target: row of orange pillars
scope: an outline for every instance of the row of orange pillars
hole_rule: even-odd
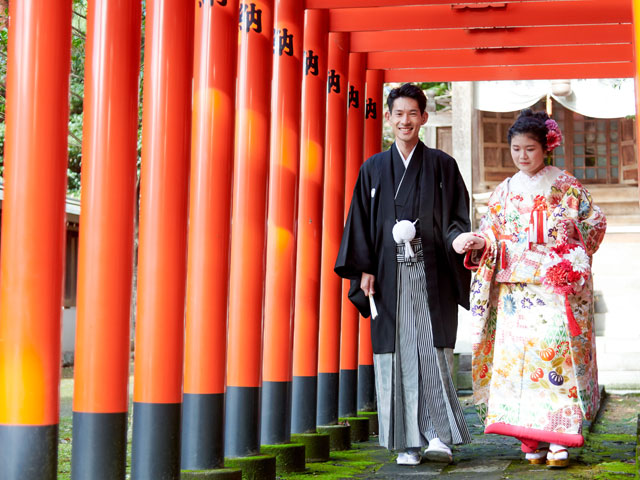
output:
[[[363,54],[349,52],[349,34],[329,33],[326,10],[304,10],[299,0],[146,0],[138,272],[133,401],[132,479],[173,478],[183,470],[222,466],[224,457],[241,457],[259,453],[261,444],[286,443],[292,432],[311,432],[373,402],[373,373],[369,326],[345,300],[344,285],[332,271],[352,190],[362,159],[380,149],[383,77],[381,71],[367,71]],[[60,325],[64,254],[69,82],[72,0],[19,0],[10,3],[0,301],[0,479],[53,479],[57,477],[60,367]],[[125,479],[134,229],[142,11],[140,1],[88,0],[86,47],[81,214],[79,243],[72,458],[72,479]]]

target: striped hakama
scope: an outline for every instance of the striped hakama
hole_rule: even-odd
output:
[[[415,256],[405,260],[403,243],[397,246],[397,285],[396,346],[395,353],[374,354],[374,364],[380,429],[379,436],[380,445],[392,450],[423,446],[430,440],[437,437],[448,445],[467,443],[471,440],[452,380],[447,352],[451,358],[452,349],[437,348],[433,346],[432,328],[429,311],[421,240],[417,238],[410,243]]]

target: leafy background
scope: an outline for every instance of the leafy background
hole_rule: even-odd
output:
[[[73,0],[70,83],[70,93],[69,98],[70,112],[68,128],[68,178],[67,187],[69,196],[79,198],[81,190],[82,140],[85,52],[87,11],[87,0]],[[0,0],[0,178],[3,171],[5,124],[6,70],[7,65],[8,11],[9,2],[18,0]],[[142,95],[144,62],[145,18],[145,2],[142,1],[142,39],[139,93],[138,146],[137,158],[139,167],[140,161],[141,141]],[[435,95],[436,99],[450,95],[451,83],[440,83],[427,82],[417,84],[424,90],[431,90]],[[393,141],[390,125],[385,125],[383,132],[383,148],[388,148]],[[385,103],[386,96],[391,89],[400,84],[385,84]],[[436,108],[440,110],[444,106],[437,104]]]
[[[68,139],[68,180],[67,187],[69,196],[79,198],[81,190],[80,178],[82,161],[82,137],[85,53],[87,10],[87,0],[73,0],[70,79]],[[0,176],[2,175],[4,164],[5,110],[6,85],[7,55],[8,23],[9,14],[8,10],[9,0],[0,0]],[[139,92],[140,96],[138,130],[138,166],[140,162],[141,132],[142,79],[143,65],[141,62]],[[144,45],[145,9],[145,1],[142,5],[143,11],[142,34],[143,38],[142,45]]]

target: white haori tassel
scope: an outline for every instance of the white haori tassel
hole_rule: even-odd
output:
[[[415,238],[416,232],[414,223],[408,220],[397,221],[392,230],[392,234],[395,242],[399,244],[404,243],[405,247],[404,255],[406,260],[408,260],[416,256],[411,247],[411,241]]]

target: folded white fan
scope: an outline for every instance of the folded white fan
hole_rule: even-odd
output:
[[[373,294],[369,294],[368,296],[370,305],[371,314],[371,318],[374,319],[378,316],[378,313],[373,296]]]

